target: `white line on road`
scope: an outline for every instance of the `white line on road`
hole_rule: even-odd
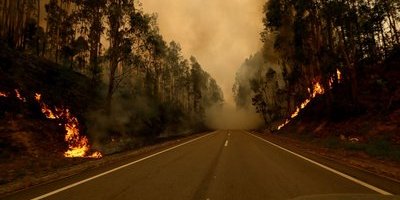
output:
[[[195,141],[201,139],[210,135],[218,131],[214,131],[214,132],[208,134],[191,140],[181,144],[175,146],[156,153],[148,156],[129,163],[110,170],[94,176],[80,181],[66,186],[48,193],[32,199],[32,200],[36,200],[43,199],[63,191],[74,187],[84,183],[100,177],[108,174],[121,169],[137,163],[145,160],[158,155],[169,151],[175,149],[179,147]]]
[[[263,141],[280,149],[292,154],[305,160],[314,164],[327,170],[345,178],[354,182],[370,189],[381,194],[386,195],[392,195],[392,194],[386,191],[381,189],[362,181],[343,173],[329,167],[325,165],[319,163],[315,161],[298,154],[294,152],[284,148],[276,144],[264,139],[260,137],[250,133],[246,131],[246,133]]]
[[[225,144],[224,146],[227,147],[228,145],[228,139],[227,141],[226,139]]]

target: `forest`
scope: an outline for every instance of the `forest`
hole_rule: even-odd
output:
[[[302,109],[306,108],[307,104],[313,104],[314,111],[309,111],[308,116],[318,120],[322,118],[335,121],[345,120],[368,113],[378,116],[387,116],[399,108],[398,79],[400,44],[399,22],[400,18],[400,2],[387,0],[268,0],[264,6],[264,30],[261,35],[264,46],[260,51],[246,60],[236,75],[236,82],[233,88],[237,108],[245,108],[253,105],[264,120],[267,129],[272,130],[280,129],[297,116]],[[316,104],[311,100],[321,95],[321,98],[316,98]]]
[[[29,82],[29,78],[24,80],[9,80],[15,84],[3,83],[15,75],[9,67],[4,65],[1,77],[3,81],[0,87],[3,97],[18,91],[18,94],[34,96],[33,90],[43,91],[39,99],[48,103],[50,108],[62,105],[68,107],[73,115],[77,116],[80,122],[79,127],[90,139],[95,139],[96,143],[106,144],[119,138],[126,140],[137,137],[152,138],[192,133],[208,129],[204,124],[205,111],[208,107],[223,104],[223,94],[216,81],[203,69],[195,57],[185,58],[178,43],[173,41],[167,43],[160,33],[157,23],[157,14],[145,14],[139,1],[132,0],[0,0],[0,42],[5,59],[18,52],[23,54],[13,61],[16,66],[20,58],[28,66],[14,71],[30,74],[29,66],[35,64],[34,60],[50,62],[56,70],[53,74],[61,73],[59,80],[48,76],[43,79],[55,79],[53,89],[35,88],[34,84]],[[83,90],[68,92],[65,82],[82,83],[88,90]],[[5,121],[9,120],[5,114],[14,112],[4,98],[0,100],[3,105],[0,111]],[[71,72],[81,75],[78,79]],[[77,97],[68,97],[68,93],[73,94]],[[28,85],[27,88],[19,88],[23,85]]]
[[[239,199],[293,199],[313,197],[341,198],[376,197],[400,193],[400,51],[400,0],[296,0],[210,1],[116,0],[0,0],[0,198],[21,199]],[[227,86],[232,88],[232,95],[223,97]],[[146,13],[145,9],[156,10],[160,13]],[[232,78],[236,71],[235,83]]]

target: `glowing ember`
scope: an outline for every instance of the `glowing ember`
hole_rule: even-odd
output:
[[[277,129],[279,130],[289,123],[291,121],[288,119],[286,119],[284,123],[280,125],[279,125]]]
[[[324,94],[325,92],[324,88],[321,86],[319,82],[316,82],[313,86],[313,92],[311,96],[313,98],[314,98],[318,95]],[[311,99],[308,99],[306,101],[308,100],[308,102],[307,105]]]
[[[56,115],[54,115],[51,109],[45,104],[41,102],[41,94],[35,93],[35,97],[36,101],[38,101],[41,107],[42,114],[43,113],[46,117],[47,118],[51,119],[55,119],[57,118]]]
[[[102,156],[102,154],[100,152],[96,151],[97,152],[91,153],[93,154],[88,156],[88,157],[93,158],[101,158]]]
[[[337,83],[341,83],[342,78],[342,74],[340,70],[338,68],[336,71],[336,78],[335,75],[332,75],[329,79],[328,83],[329,87],[329,89],[332,89],[333,87],[333,83],[334,85],[335,80],[337,80]]]
[[[18,89],[14,89],[16,96],[20,101],[26,102],[26,99],[23,97],[21,95]]]
[[[325,93],[325,90],[319,82],[315,82],[313,85],[313,89],[311,94],[311,88],[308,88],[308,91],[310,94],[309,98],[308,98],[302,102],[290,116],[290,118],[285,120],[285,122],[277,127],[277,130],[279,130],[288,124],[293,119],[296,117],[297,117],[301,110],[305,108],[311,101],[313,99],[318,95],[321,95]],[[329,88],[332,89],[334,81],[334,76],[330,76],[328,84],[329,84]],[[341,73],[337,68],[336,74],[338,83],[340,83],[342,76],[341,78]]]
[[[333,87],[334,80],[333,77],[330,77],[329,82],[328,80],[329,89],[332,89]]]
[[[341,83],[342,78],[342,74],[340,70],[338,68],[336,72],[337,72],[337,77],[338,83]]]
[[[81,136],[79,132],[79,123],[77,118],[71,115],[69,109],[62,109],[55,107],[54,111],[50,109],[48,105],[41,101],[41,94],[36,93],[35,96],[36,101],[40,104],[42,113],[49,119],[61,119],[65,121],[64,127],[66,131],[65,140],[68,144],[68,150],[64,154],[65,157],[82,157],[101,158],[102,154],[99,152],[95,152],[91,155],[87,155],[90,148],[89,142],[87,136]]]
[[[42,100],[41,99],[41,94],[35,93],[35,99],[38,101]]]
[[[8,97],[8,95],[4,92],[0,92],[0,97]]]

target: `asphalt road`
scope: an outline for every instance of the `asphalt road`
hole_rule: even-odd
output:
[[[289,199],[306,195],[341,194],[373,194],[384,193],[384,190],[380,191],[381,186],[369,184],[336,171],[297,155],[260,139],[244,131],[218,131],[170,149],[164,150],[155,154],[131,161],[127,161],[118,168],[99,169],[59,181],[19,192],[8,197],[5,199],[78,199],[175,199],[211,199]]]

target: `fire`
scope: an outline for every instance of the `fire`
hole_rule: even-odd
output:
[[[277,130],[279,130],[288,124],[293,119],[296,117],[297,117],[301,110],[305,108],[311,101],[313,99],[319,95],[321,95],[325,93],[325,89],[324,88],[319,82],[315,82],[313,85],[312,94],[310,88],[308,88],[309,96],[310,97],[306,99],[298,106],[297,106],[296,110],[291,114],[289,119],[286,119],[284,123],[283,123],[277,127]],[[340,83],[342,78],[341,73],[337,68],[336,73],[336,78],[338,83]],[[328,85],[329,83],[329,88],[332,89],[334,81],[334,76],[332,76],[329,78]]]
[[[329,89],[332,89],[333,87],[334,80],[333,77],[330,77],[329,82],[328,80]]]
[[[337,77],[338,83],[341,83],[342,78],[342,74],[340,70],[338,68],[336,72],[337,73]]]
[[[18,89],[14,89],[15,95],[16,98],[21,101],[26,102],[26,98],[22,97]],[[9,97],[9,93],[0,91],[0,97]]]
[[[20,101],[26,102],[26,99],[23,97],[21,95],[18,89],[14,89],[16,96]]]
[[[35,97],[36,101],[40,104],[42,113],[49,119],[60,119],[65,121],[64,127],[66,131],[65,140],[68,144],[68,150],[64,154],[65,157],[82,157],[101,158],[103,155],[99,152],[95,152],[90,155],[88,155],[90,148],[89,142],[87,136],[81,136],[79,132],[79,122],[77,118],[71,115],[69,109],[55,107],[52,111],[48,105],[41,101],[41,94],[37,93],[36,92]]]
[[[332,89],[333,88],[333,84],[334,84],[336,79],[337,83],[341,83],[342,78],[342,74],[340,70],[338,68],[336,71],[336,78],[335,75],[332,75],[329,79],[328,83],[329,87],[329,89]]]
[[[1,92],[0,90],[0,97],[8,97],[8,96],[5,92]]]
[[[41,102],[41,94],[35,93],[35,97],[36,101],[40,103],[42,113],[46,116],[46,118],[52,119],[56,119],[57,118],[55,114],[53,114],[52,110],[45,104]]]
[[[293,119],[296,117],[297,117],[301,110],[305,108],[311,101],[314,98],[318,95],[320,95],[324,93],[325,91],[323,87],[321,86],[319,82],[316,82],[313,86],[312,94],[310,91],[311,91],[308,87],[309,94],[310,92],[310,97],[303,101],[290,116],[290,119],[286,119],[284,123],[280,125],[279,125],[277,129],[279,130],[289,123],[290,123],[291,119]]]
[[[279,130],[288,124],[290,121],[289,119],[286,119],[284,123],[278,126],[277,130]]]
[[[79,130],[79,120],[70,113],[69,109],[61,108],[56,107],[53,109],[41,100],[42,95],[36,92],[34,98],[39,104],[41,108],[41,112],[49,119],[57,119],[61,120],[65,122],[64,127],[66,131],[65,140],[68,145],[68,150],[64,154],[65,157],[82,157],[97,158],[101,158],[102,154],[97,151],[89,155],[90,147],[88,137],[80,135]],[[26,102],[26,98],[22,97],[22,96],[18,89],[14,89],[15,94],[16,98],[21,101]],[[5,92],[0,92],[0,97],[8,97],[9,95]]]

